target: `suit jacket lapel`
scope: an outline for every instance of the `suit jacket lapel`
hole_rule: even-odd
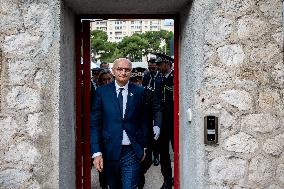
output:
[[[134,92],[135,92],[132,84],[130,82],[128,86],[128,91],[127,100],[125,113],[124,117],[125,119],[127,115],[129,111],[129,110],[132,106],[134,98]]]

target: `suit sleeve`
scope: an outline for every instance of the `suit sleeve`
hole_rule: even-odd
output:
[[[90,118],[91,118],[90,123],[90,127],[91,145],[91,155],[92,155],[97,152],[102,152],[101,146],[102,136],[102,105],[101,90],[97,90],[95,94],[95,97],[92,106]]]
[[[143,97],[143,104],[142,102],[143,106],[143,133],[144,139],[143,137],[144,146],[142,147],[147,148],[148,146],[148,125],[149,127],[148,123],[149,125],[148,118],[148,112],[146,100],[147,99],[146,94],[147,96],[146,91],[144,88]]]
[[[157,97],[156,93],[151,91],[150,91],[152,98],[151,97],[152,103],[151,102],[152,110],[153,114],[154,126],[159,126],[157,127],[161,128],[162,122],[162,117],[161,106]]]

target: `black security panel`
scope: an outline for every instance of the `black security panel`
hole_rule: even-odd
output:
[[[205,116],[204,119],[204,143],[207,144],[217,144],[218,142],[218,117],[214,116]]]

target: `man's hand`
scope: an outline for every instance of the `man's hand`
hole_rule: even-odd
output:
[[[153,129],[154,136],[154,140],[157,140],[159,138],[160,132],[160,128],[158,126],[154,126]]]
[[[95,157],[93,163],[96,169],[100,172],[102,172],[103,168],[103,159],[102,155]]]

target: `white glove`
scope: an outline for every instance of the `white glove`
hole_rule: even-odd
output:
[[[158,126],[154,126],[153,128],[153,132],[155,136],[154,135],[154,140],[157,140],[159,138],[160,132],[160,128]]]

